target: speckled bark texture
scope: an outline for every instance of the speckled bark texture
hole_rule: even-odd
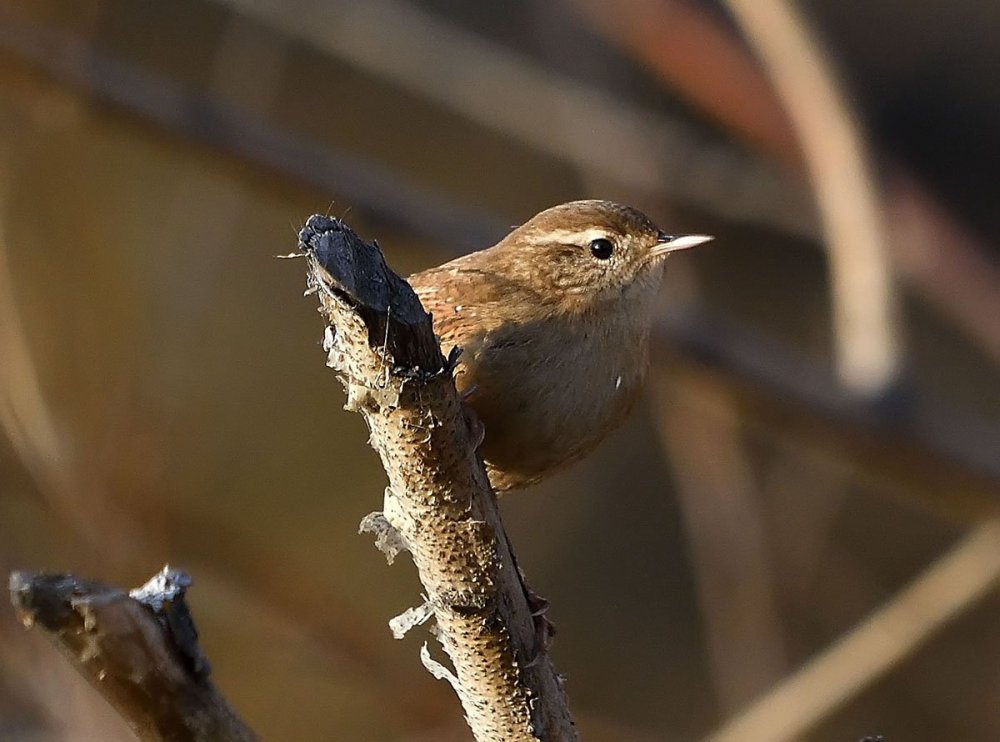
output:
[[[309,259],[309,286],[318,294],[328,327],[324,345],[329,361],[348,389],[348,408],[363,413],[371,432],[370,442],[380,455],[389,479],[382,516],[366,518],[367,530],[380,530],[379,539],[386,550],[406,548],[412,555],[436,623],[436,633],[455,671],[451,672],[423,653],[424,663],[435,676],[450,680],[459,697],[476,740],[574,740],[576,735],[561,682],[545,652],[547,624],[534,608],[539,602],[524,585],[505,536],[493,493],[476,451],[483,430],[464,412],[451,376],[451,363],[442,356],[430,319],[409,285],[387,267],[377,245],[365,243],[341,221],[314,215],[300,233],[300,247]]]
[[[183,596],[191,581],[184,572],[165,568],[142,587],[128,593],[114,586],[78,579],[71,575],[12,573],[9,586],[11,597],[22,623],[43,631],[68,659],[115,708],[141,740],[183,742],[249,742],[258,739],[230,707],[209,678],[210,666],[198,647],[197,632]]]

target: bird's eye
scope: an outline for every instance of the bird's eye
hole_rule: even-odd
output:
[[[610,258],[614,251],[614,246],[610,240],[603,238],[598,238],[591,241],[589,246],[592,254],[596,258],[602,260],[606,260]]]

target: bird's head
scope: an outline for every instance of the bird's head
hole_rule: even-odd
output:
[[[511,262],[508,269],[534,288],[540,296],[552,297],[569,308],[580,309],[602,306],[609,302],[631,301],[641,297],[651,299],[659,286],[664,258],[671,253],[710,241],[712,237],[704,235],[675,235],[664,232],[639,210],[609,201],[585,200],[561,204],[541,212],[511,232],[498,246]]]

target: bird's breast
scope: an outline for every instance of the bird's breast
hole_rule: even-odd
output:
[[[552,317],[532,323],[505,323],[470,339],[456,378],[461,388],[469,391],[469,403],[485,424],[486,434],[482,451],[493,472],[494,485],[499,489],[523,485],[587,453],[626,416],[639,390],[647,365],[647,332],[631,333],[619,323],[586,323],[574,318]]]

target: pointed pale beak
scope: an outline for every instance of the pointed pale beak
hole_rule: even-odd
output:
[[[673,252],[690,248],[713,240],[714,236],[693,234],[694,235],[669,235],[661,232],[658,240],[659,244],[654,247],[651,252],[653,257],[661,256]]]

